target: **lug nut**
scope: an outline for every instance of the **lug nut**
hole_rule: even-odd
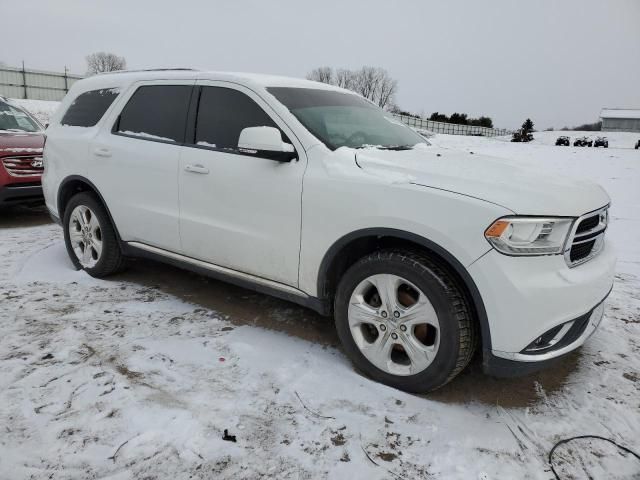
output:
[[[400,316],[400,312],[396,311],[394,311],[394,316],[395,318],[399,318]]]
[[[381,315],[383,318],[387,318],[387,313],[386,311],[382,311],[381,314]]]
[[[392,333],[391,337],[395,340],[395,339],[399,338],[398,337],[396,333]]]
[[[382,331],[386,331],[386,326],[383,324],[380,325],[380,330]]]
[[[408,328],[404,325],[401,325],[400,327],[401,331],[405,332],[407,329]]]

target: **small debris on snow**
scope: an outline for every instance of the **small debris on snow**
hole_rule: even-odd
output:
[[[229,434],[227,429],[225,429],[224,432],[222,439],[222,440],[232,442],[237,442],[236,436],[235,435],[231,435]]]

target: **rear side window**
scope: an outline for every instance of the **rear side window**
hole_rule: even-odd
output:
[[[187,115],[192,88],[188,85],[151,85],[138,88],[124,108],[114,129],[118,133],[129,136],[133,136],[149,140],[183,143],[184,139]]]
[[[222,87],[202,87],[197,117],[195,143],[202,146],[225,149],[237,149],[240,133],[244,128],[260,126],[278,127],[262,108],[246,95],[236,90]]]
[[[95,126],[118,95],[120,90],[113,88],[109,89],[104,89],[89,91],[78,96],[72,103],[67,110],[61,121],[62,125],[72,126],[89,127]]]

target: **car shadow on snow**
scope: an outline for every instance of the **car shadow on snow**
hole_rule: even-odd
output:
[[[481,354],[477,353],[471,363],[461,374],[448,384],[434,392],[428,393],[428,399],[445,403],[471,403],[476,402],[488,405],[498,405],[504,407],[520,408],[534,405],[541,397],[550,395],[561,390],[568,381],[572,373],[576,372],[579,367],[580,349],[568,355],[556,364],[542,371],[522,377],[510,378],[496,378],[483,374]]]
[[[234,325],[249,325],[282,332],[312,342],[340,349],[340,344],[332,320],[295,304],[150,260],[137,259],[130,262],[128,270],[112,278],[139,284],[176,296],[184,301],[216,312]],[[540,398],[543,391],[546,396],[562,389],[572,372],[578,369],[579,351],[568,356],[552,368],[520,378],[499,379],[483,375],[480,354],[476,355],[470,365],[454,380],[440,389],[423,397],[448,404],[478,403],[508,407],[525,407],[535,404]]]
[[[0,207],[0,229],[5,228],[19,228],[39,226],[52,223],[51,219],[45,206],[44,205],[28,206],[17,205],[13,206],[4,206]]]
[[[156,288],[163,292],[177,297],[186,302],[217,312],[221,317],[235,325],[250,325],[286,333],[308,341],[328,346],[339,347],[339,341],[331,320],[296,304],[252,291],[155,261],[144,259],[130,260],[127,271],[109,278],[143,285],[149,288]]]

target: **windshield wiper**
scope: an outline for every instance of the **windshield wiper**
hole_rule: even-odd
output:
[[[389,146],[377,146],[376,148],[383,150],[401,151],[405,150],[409,150],[413,149],[414,145],[391,145]]]
[[[371,148],[375,148],[381,150],[389,150],[396,151],[409,150],[414,148],[414,145],[375,145],[366,144],[351,148],[360,149]]]

